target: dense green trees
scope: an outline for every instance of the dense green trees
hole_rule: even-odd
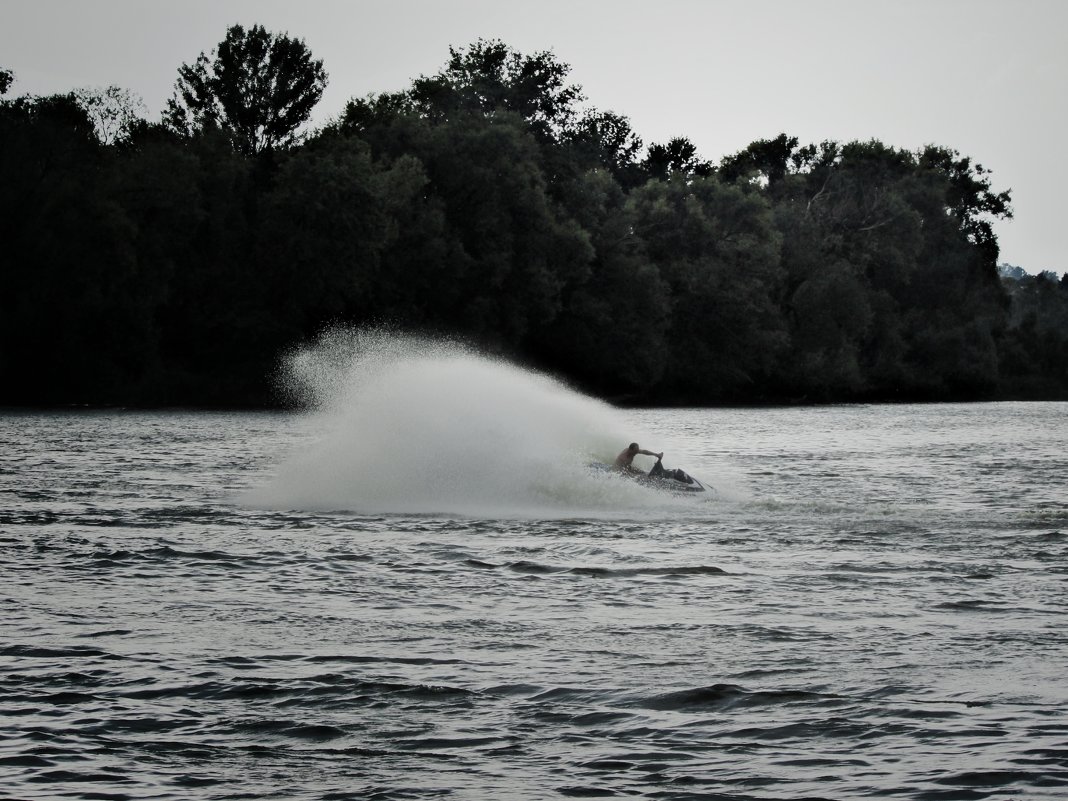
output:
[[[994,392],[999,385],[997,339],[1004,326],[1005,299],[996,277],[997,247],[990,231],[990,217],[1010,215],[1007,193],[993,194],[986,172],[950,151],[931,146],[918,153],[893,149],[878,142],[830,143],[798,149],[797,140],[782,136],[775,140],[756,142],[743,152],[724,161],[721,179],[764,182],[783,240],[782,263],[786,279],[782,302],[794,355],[778,378],[808,397],[974,397]]]
[[[1011,298],[1010,326],[1000,346],[1002,371],[1017,397],[1063,397],[1068,383],[1068,273],[1060,277],[1048,272],[1033,276],[1010,270],[1003,272],[1002,281]]]
[[[781,321],[775,305],[780,282],[779,241],[766,200],[752,188],[727,185],[710,176],[650,181],[630,194],[629,202],[634,218],[634,233],[641,238],[642,251],[667,285],[671,304],[670,321],[666,330],[668,355],[663,384],[669,398],[703,401],[747,398],[764,390],[784,343]]]
[[[577,104],[584,99],[580,87],[566,83],[569,68],[548,51],[524,57],[501,42],[480,40],[466,49],[450,48],[450,58],[445,68],[435,76],[417,78],[408,93],[413,109],[434,122],[447,122],[462,112],[491,116],[503,112],[510,112],[522,118],[530,131],[541,140],[554,141],[569,125],[576,113]]]
[[[323,67],[300,41],[234,25],[213,55],[181,67],[176,92],[160,125],[134,117],[134,98],[115,88],[48,97],[0,100],[0,238],[5,249],[0,306],[0,359],[6,402],[271,403],[271,375],[279,354],[332,323],[379,324],[466,337],[492,350],[547,368],[598,394],[638,402],[687,403],[1068,396],[1068,283],[1050,277],[999,279],[992,220],[1011,214],[1008,192],[994,192],[987,170],[945,147],[906,152],[875,141],[805,145],[783,133],[712,164],[684,137],[645,147],[625,116],[584,106],[581,88],[569,82],[569,68],[550,53],[520,54],[493,40],[454,50],[439,74],[418,77],[407,91],[352,99],[340,116],[305,140],[297,135],[326,84]]]
[[[93,398],[104,384],[125,384],[144,362],[146,342],[146,322],[127,221],[110,197],[105,179],[105,153],[95,137],[92,123],[72,95],[37,99],[20,98],[3,104],[0,122],[0,236],[4,249],[3,290],[0,294],[0,370],[15,381],[7,384],[13,400],[46,401],[80,391]]]

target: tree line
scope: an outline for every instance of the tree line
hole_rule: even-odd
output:
[[[586,391],[621,402],[689,404],[1068,397],[1068,279],[999,276],[993,220],[1011,216],[1009,192],[995,192],[987,169],[947,147],[900,150],[877,141],[805,144],[783,133],[712,164],[684,137],[646,146],[624,115],[592,107],[553,53],[522,54],[495,40],[452,49],[440,72],[415,79],[407,90],[352,99],[338,116],[311,134],[301,134],[328,76],[300,39],[235,25],[213,52],[179,68],[175,91],[160,121],[147,121],[137,98],[116,87],[53,96],[0,98],[0,247],[4,249],[0,320],[1,403],[261,405],[277,403],[271,382],[280,355],[330,324],[375,325],[453,336],[564,377]],[[0,70],[0,94],[9,92],[14,75]]]

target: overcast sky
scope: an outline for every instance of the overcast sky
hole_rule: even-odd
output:
[[[481,38],[499,38],[523,53],[551,50],[572,68],[571,79],[584,87],[590,105],[626,114],[646,144],[682,134],[694,141],[703,157],[716,161],[756,140],[787,132],[805,142],[875,138],[911,150],[932,142],[956,149],[992,170],[995,190],[1012,189],[1015,220],[997,225],[1003,260],[1031,271],[1068,271],[1064,191],[1068,184],[1068,0],[659,0],[639,3],[633,0],[371,0],[282,2],[273,0],[0,0],[0,65],[17,73],[10,94],[47,94],[84,86],[118,85],[140,94],[154,119],[171,93],[178,66],[215,47],[231,23],[258,24],[302,38],[330,72],[330,84],[315,114],[319,122],[338,114],[349,97],[406,88],[413,77],[436,72],[447,61],[449,45],[462,46]]]

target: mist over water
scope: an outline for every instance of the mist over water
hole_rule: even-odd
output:
[[[670,497],[614,476],[587,469],[590,462],[611,462],[626,443],[648,441],[646,433],[629,426],[619,410],[579,393],[545,375],[481,354],[457,342],[412,336],[381,329],[355,330],[337,328],[326,331],[314,344],[288,355],[281,376],[288,395],[317,413],[322,436],[310,449],[285,461],[273,483],[242,498],[248,504],[271,508],[478,515],[511,515],[634,512],[695,501]],[[671,446],[659,435],[656,447],[671,452]]]

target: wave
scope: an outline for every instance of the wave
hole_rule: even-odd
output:
[[[727,684],[718,684],[710,686],[690,689],[660,694],[643,700],[637,704],[642,708],[657,710],[684,711],[724,710],[757,706],[776,706],[789,703],[818,701],[825,702],[834,697],[810,691],[793,690],[752,691],[737,685]]]
[[[472,558],[464,560],[464,564],[479,569],[491,570],[505,568],[518,573],[534,575],[546,575],[566,573],[596,578],[623,578],[647,576],[679,577],[687,576],[731,575],[719,567],[703,565],[683,566],[651,566],[616,568],[593,566],[579,566],[573,567],[549,565],[527,560],[520,560],[500,565]]]

